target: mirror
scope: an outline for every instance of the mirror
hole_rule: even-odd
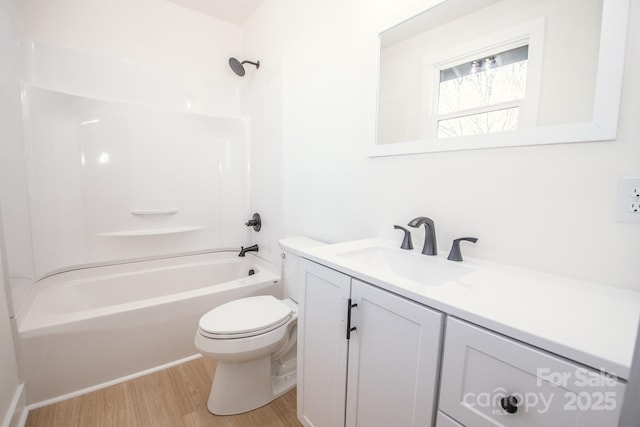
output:
[[[376,143],[369,155],[376,156],[528,145],[613,140],[616,136],[621,89],[629,3],[624,0],[431,0],[426,10],[395,17],[397,25],[387,25],[380,33],[380,54]]]

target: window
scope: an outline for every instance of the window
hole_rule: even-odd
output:
[[[424,58],[425,78],[433,83],[425,87],[425,102],[431,106],[431,113],[423,116],[423,137],[441,139],[461,136],[480,135],[512,131],[517,129],[536,126],[541,69],[544,28],[544,19],[537,19],[514,27],[481,36],[471,42],[449,48]]]
[[[513,49],[493,54],[441,70],[439,76],[437,108],[435,117],[437,138],[510,131],[518,128],[521,107],[525,98],[528,60],[528,44]]]

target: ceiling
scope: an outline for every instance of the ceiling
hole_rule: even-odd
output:
[[[228,22],[240,25],[256,10],[263,0],[168,0],[174,3],[200,12]]]

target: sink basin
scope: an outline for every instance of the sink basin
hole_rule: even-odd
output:
[[[431,286],[436,286],[459,278],[473,271],[473,268],[462,264],[414,252],[378,245],[364,248],[335,253],[339,256],[362,265],[368,269],[393,275]]]

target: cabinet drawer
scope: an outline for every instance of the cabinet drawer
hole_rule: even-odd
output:
[[[624,394],[625,384],[612,376],[606,375],[473,325],[450,317],[447,322],[440,394],[440,410],[464,425],[478,427],[507,425],[511,427],[527,426],[600,427],[616,427]]]

